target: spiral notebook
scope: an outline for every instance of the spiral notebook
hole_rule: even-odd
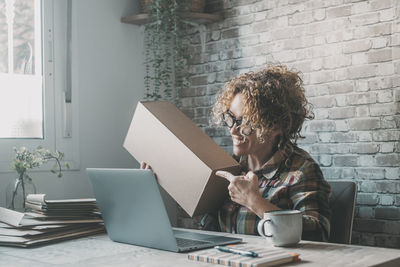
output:
[[[188,253],[188,259],[191,260],[229,266],[254,267],[275,266],[280,265],[285,263],[296,262],[300,261],[299,254],[287,251],[279,248],[271,247],[267,247],[259,245],[241,244],[231,245],[228,246],[237,249],[249,251],[253,251],[257,253],[259,257],[252,257],[242,256],[237,254],[222,252],[214,248]]]

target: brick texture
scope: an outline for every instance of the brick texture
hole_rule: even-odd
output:
[[[396,0],[353,0],[299,1],[208,0],[205,12],[219,12],[224,14],[224,20],[206,25],[205,38],[205,50],[201,50],[199,30],[190,32],[192,38],[191,57],[192,86],[180,91],[181,108],[211,137],[228,152],[232,152],[232,142],[226,129],[209,125],[209,113],[218,91],[226,81],[240,73],[261,68],[268,63],[281,63],[302,71],[307,97],[314,106],[316,117],[313,121],[306,122],[303,129],[304,140],[299,141],[299,145],[308,151],[321,165],[321,169],[328,180],[346,179],[356,181],[358,185],[356,216],[353,229],[353,243],[373,246],[400,247],[400,114],[400,2]]]

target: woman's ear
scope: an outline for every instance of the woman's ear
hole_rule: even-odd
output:
[[[282,135],[282,128],[280,123],[276,123],[272,129],[273,131],[274,132],[278,134]]]
[[[274,144],[275,148],[277,146],[279,150],[284,143],[285,142],[283,132],[281,127],[280,124],[277,124],[273,127],[272,134],[274,138]]]

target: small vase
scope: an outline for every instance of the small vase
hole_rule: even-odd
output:
[[[22,212],[26,212],[26,204],[25,206],[26,199],[27,194],[36,194],[36,187],[30,179],[25,179],[23,174],[14,180],[7,185],[6,194],[6,208]]]

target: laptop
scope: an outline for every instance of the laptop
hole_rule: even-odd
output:
[[[107,232],[111,240],[118,242],[164,250],[176,252],[184,252],[211,247],[218,245],[224,245],[238,243],[243,239],[222,236],[189,232],[189,231],[173,229],[172,227],[154,175],[151,170],[133,169],[117,169],[87,168],[87,172],[91,181],[95,197],[99,208],[101,212]]]

